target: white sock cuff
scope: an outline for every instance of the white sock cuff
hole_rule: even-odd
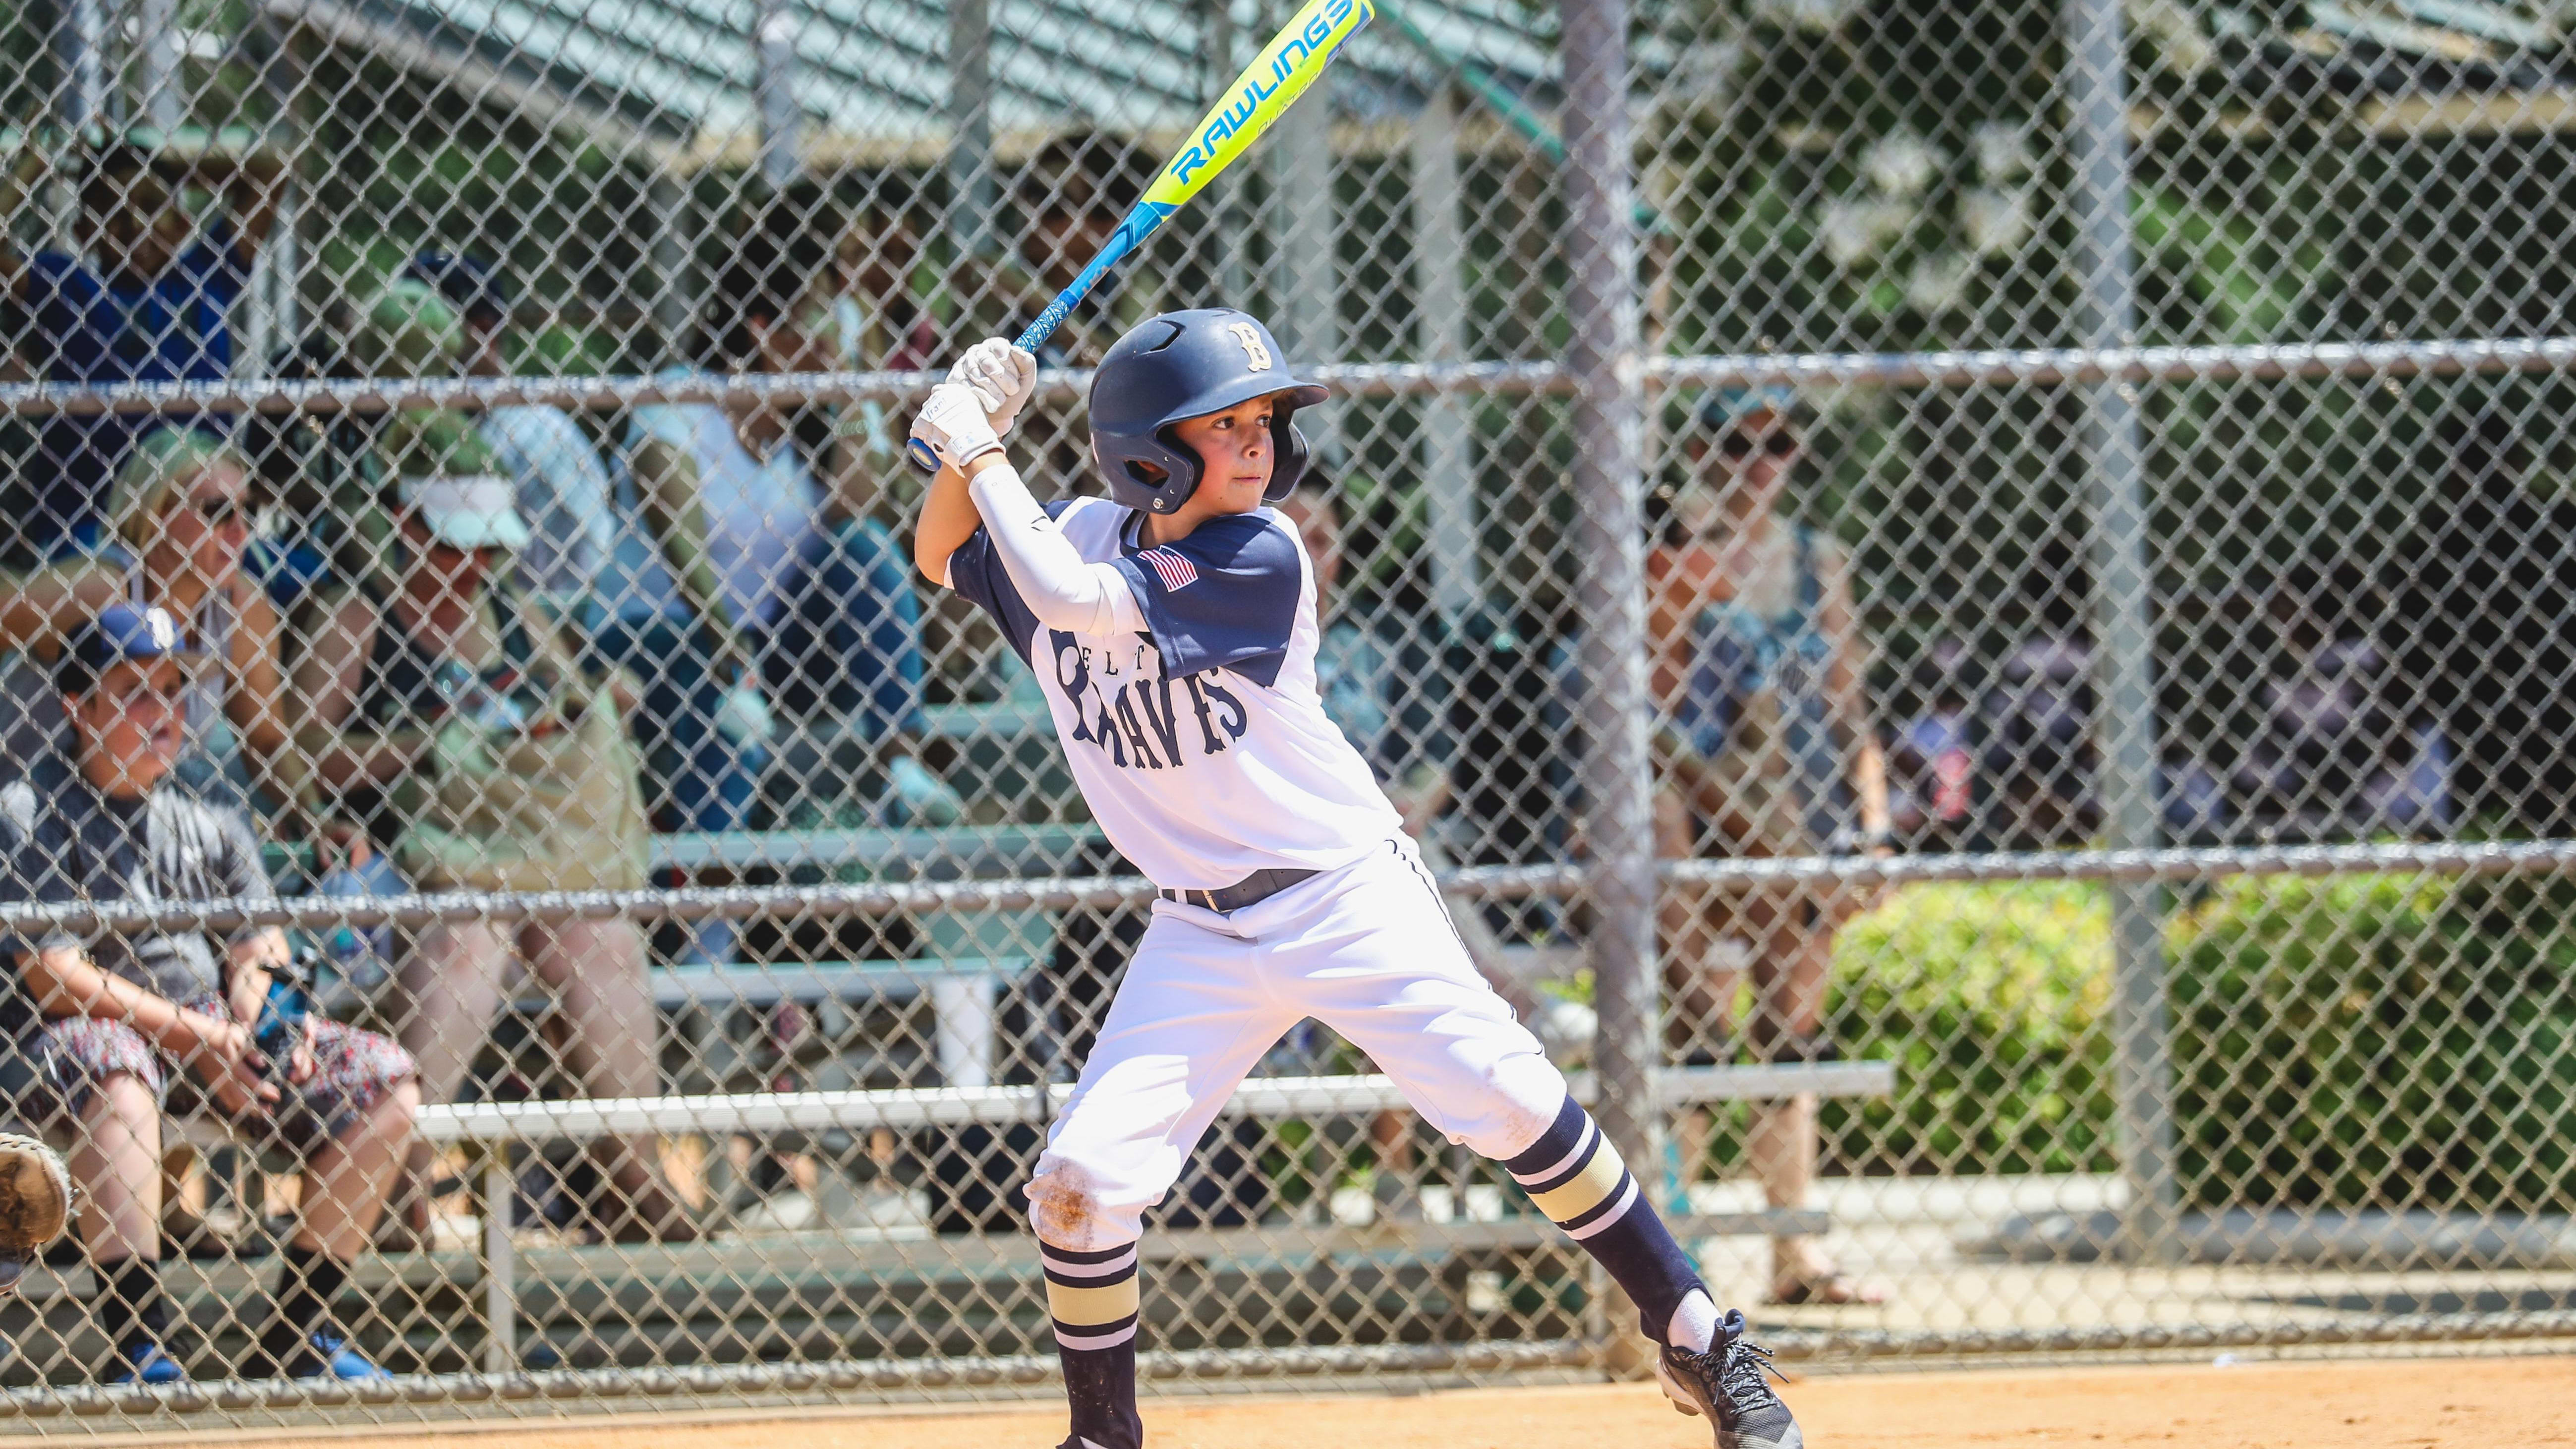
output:
[[[1668,1325],[1667,1343],[1671,1346],[1699,1353],[1706,1353],[1713,1344],[1720,1320],[1719,1312],[1710,1296],[1704,1290],[1694,1289],[1675,1307]]]

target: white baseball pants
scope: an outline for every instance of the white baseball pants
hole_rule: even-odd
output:
[[[1449,1138],[1497,1161],[1523,1153],[1549,1128],[1565,1102],[1566,1085],[1537,1042],[1476,972],[1411,841],[1397,837],[1361,860],[1310,879],[1229,916],[1160,899],[1069,1102],[1054,1124],[1028,1191],[1034,1229],[1045,1244],[1093,1252],[1136,1242],[1143,1213],[1160,1201],[1238,1083],[1290,1026],[1311,1015],[1355,1044],[1398,1084],[1418,1113]]]

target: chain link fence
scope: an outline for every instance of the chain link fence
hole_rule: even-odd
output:
[[[1566,1066],[1725,1299],[1795,1358],[2575,1337],[2576,905],[2576,499],[2568,491],[2570,73],[2557,11],[2527,3],[1802,0],[1387,0],[1323,84],[1057,334],[1017,450],[1040,496],[1088,490],[1084,371],[1129,324],[1216,299],[1255,310],[1337,396],[1304,419],[1323,481],[1290,499],[1323,615],[1319,687],[1424,846],[1476,963]],[[1035,663],[1099,705],[1061,745],[1030,665],[908,560],[908,410],[966,343],[1023,325],[1078,269],[1286,7],[1162,0],[1108,14],[1054,0],[493,6],[462,0],[43,0],[2,16],[0,586],[13,1118],[73,1150],[83,1225],[0,1306],[0,1425],[28,1432],[1021,1393],[1055,1371],[1022,1186],[1153,900],[1084,811],[1062,750],[1158,769],[1243,723],[1223,686],[1141,710],[1078,654]],[[1606,1285],[1498,1169],[1427,1132],[1363,1056],[1311,1021],[1269,1053],[1156,1214],[1144,1247],[1148,1377],[1250,1383],[1597,1374],[1624,1361]],[[309,998],[312,1071],[241,1121],[223,1105],[272,1084],[234,1043],[275,1020],[256,962]],[[358,1387],[280,1375],[273,1296],[397,1375]],[[110,1385],[156,1247],[186,1385]],[[178,671],[121,656],[139,607],[165,608],[204,654]]]

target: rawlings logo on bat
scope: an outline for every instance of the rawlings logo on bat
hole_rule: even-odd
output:
[[[1225,143],[1247,127],[1285,83],[1311,64],[1318,69],[1329,56],[1335,34],[1357,11],[1359,19],[1353,31],[1373,17],[1374,9],[1366,0],[1323,0],[1297,32],[1274,39],[1267,76],[1248,72],[1234,100],[1210,115],[1200,135],[1168,163],[1166,173],[1178,185],[1188,186],[1194,173],[1214,163]]]

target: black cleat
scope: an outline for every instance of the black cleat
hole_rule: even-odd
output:
[[[1707,1416],[1714,1428],[1716,1449],[1803,1449],[1803,1437],[1790,1411],[1770,1386],[1769,1378],[1780,1377],[1768,1351],[1744,1339],[1746,1325],[1741,1310],[1727,1310],[1710,1351],[1701,1353],[1668,1346],[1661,1350],[1655,1371],[1659,1384],[1680,1413]]]

